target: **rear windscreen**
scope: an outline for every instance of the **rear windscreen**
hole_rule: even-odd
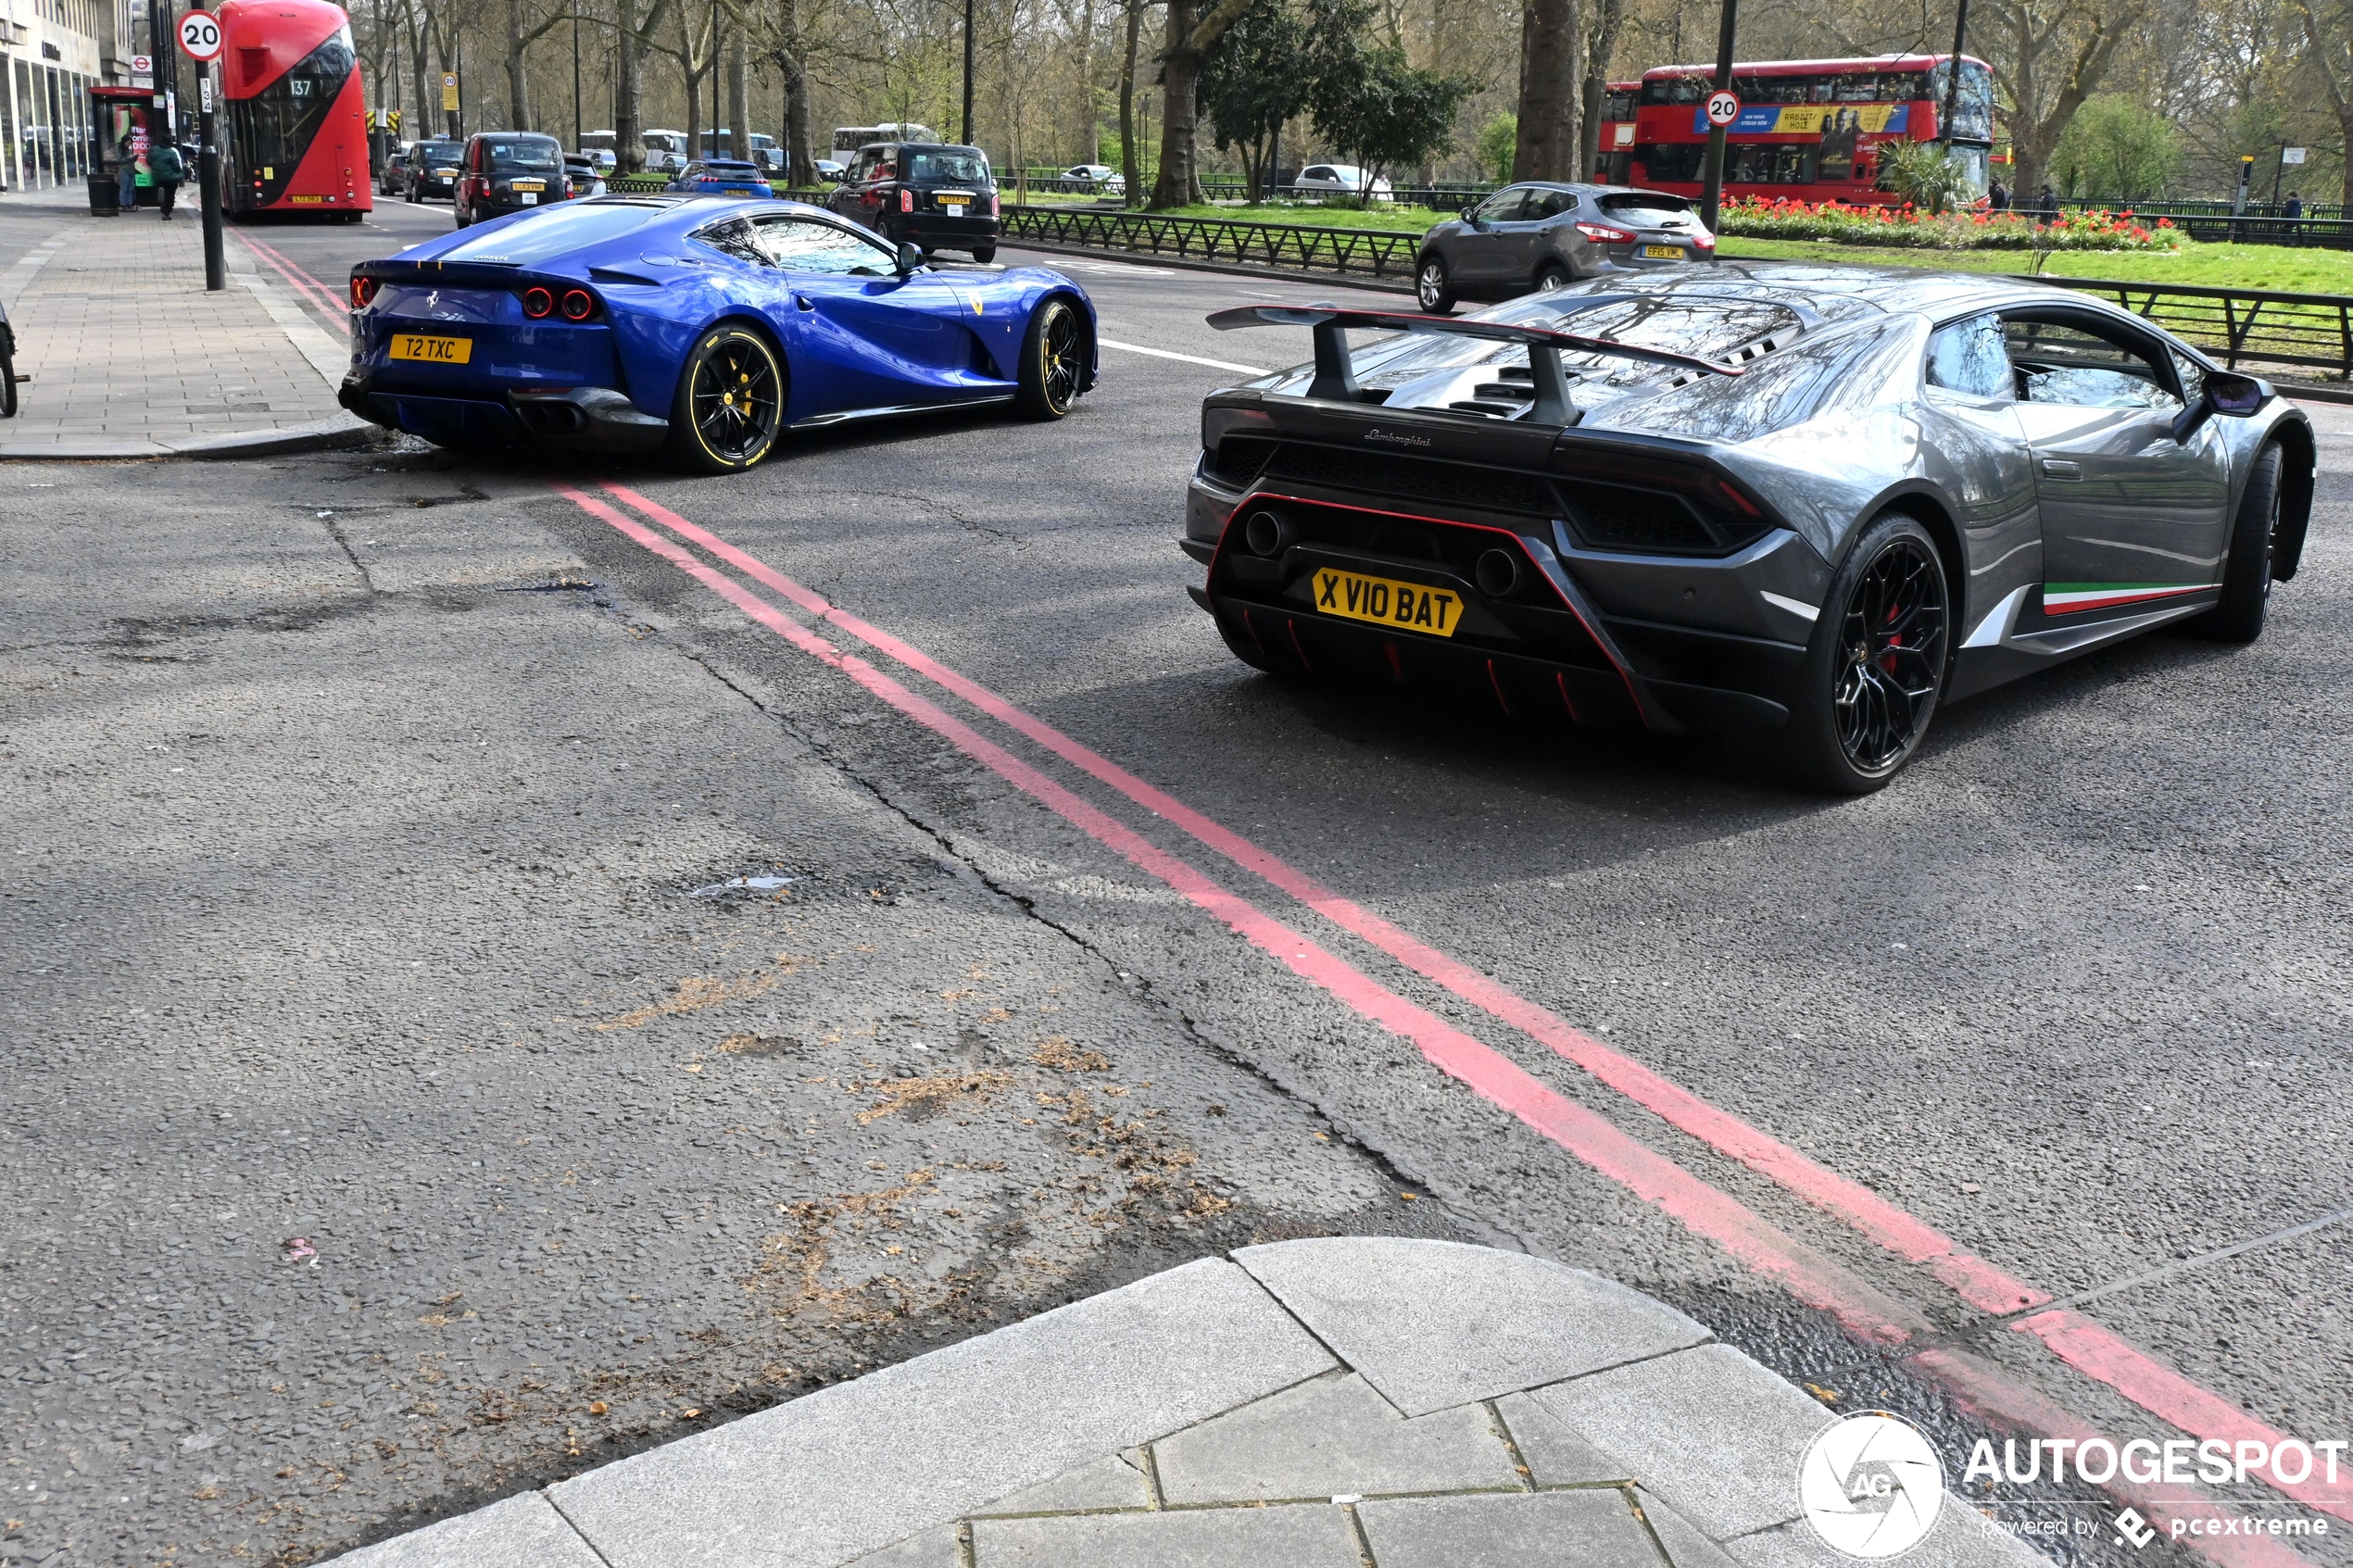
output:
[[[529,266],[566,256],[578,249],[613,240],[643,225],[661,209],[655,207],[616,203],[564,202],[543,207],[528,221],[480,235],[443,254],[440,259],[456,262],[480,258]]]
[[[486,155],[488,168],[494,172],[551,172],[560,168],[561,158],[559,145],[551,140],[502,139],[488,144]]]
[[[434,164],[455,164],[460,157],[462,150],[459,144],[453,143],[434,143],[425,144],[419,155],[422,161]]]
[[[1638,224],[1655,224],[1666,219],[1683,216],[1691,212],[1691,205],[1680,198],[1661,194],[1643,192],[1609,194],[1600,197],[1599,205],[1605,213],[1623,221]]]
[[[918,184],[935,182],[985,184],[990,177],[986,157],[975,151],[946,151],[916,152],[911,154],[912,169],[908,178]]]

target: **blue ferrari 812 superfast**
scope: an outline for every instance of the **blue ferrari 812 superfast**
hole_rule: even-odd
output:
[[[781,201],[631,194],[576,201],[479,225],[352,270],[352,363],[339,398],[356,415],[447,446],[515,446],[665,452],[692,470],[717,473],[750,468],[770,455],[786,431],[879,416],[1003,403],[1043,420],[1063,418],[1097,379],[1096,318],[1083,289],[1048,269],[938,269],[819,208]]]

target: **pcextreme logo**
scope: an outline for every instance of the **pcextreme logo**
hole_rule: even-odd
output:
[[[1815,1440],[1802,1463],[1798,1483],[1801,1508],[1810,1526],[1826,1544],[1844,1555],[1862,1560],[1889,1560],[1912,1549],[1927,1537],[1935,1524],[1944,1496],[1944,1467],[1925,1435],[1893,1413],[1871,1411],[1849,1416],[1826,1428]]]

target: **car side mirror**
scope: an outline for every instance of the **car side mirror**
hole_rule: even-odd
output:
[[[2201,396],[2176,418],[2171,433],[2177,444],[2185,444],[2208,419],[2218,415],[2234,418],[2249,418],[2262,411],[2273,395],[2271,389],[2259,379],[2227,371],[2208,371],[2204,378]]]
[[[897,248],[895,266],[899,275],[904,277],[921,270],[925,261],[921,248],[911,242],[901,241]]]

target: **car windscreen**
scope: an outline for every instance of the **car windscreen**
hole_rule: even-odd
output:
[[[751,163],[708,161],[699,166],[699,179],[730,182],[759,180],[759,171]]]
[[[990,177],[987,158],[976,150],[916,151],[911,155],[910,181],[918,184],[931,182],[986,184]]]
[[[564,201],[546,207],[528,222],[479,235],[443,254],[441,260],[497,260],[529,266],[559,258],[578,249],[611,241],[645,224],[663,209],[648,204]]]
[[[492,173],[537,173],[553,172],[561,167],[560,145],[551,140],[516,138],[494,140],[486,145],[486,164]]]
[[[1605,194],[1599,199],[1599,205],[1604,213],[1622,221],[1642,225],[1654,225],[1667,219],[1683,217],[1692,211],[1691,204],[1680,198],[1657,193],[1639,192]]]

